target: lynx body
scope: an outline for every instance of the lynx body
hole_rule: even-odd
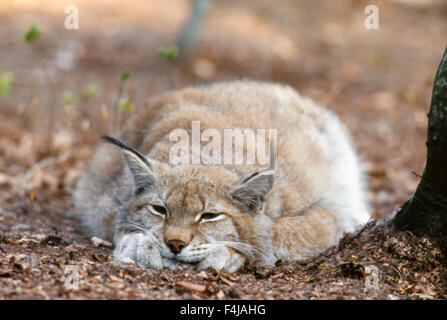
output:
[[[76,214],[88,234],[97,236],[115,243],[114,255],[117,260],[132,262],[151,268],[180,268],[194,264],[201,268],[212,267],[234,272],[241,266],[246,258],[256,258],[267,265],[273,265],[276,260],[291,261],[304,259],[318,254],[336,243],[345,232],[352,232],[370,218],[364,192],[365,187],[360,162],[352,146],[348,132],[332,112],[308,99],[302,97],[290,87],[276,84],[252,82],[228,82],[167,93],[149,101],[148,106],[139,111],[120,136],[121,142],[107,137],[109,143],[101,145],[80,180],[74,195]],[[179,128],[191,132],[192,121],[200,121],[200,130],[213,129],[222,132],[229,128],[277,129],[277,152],[270,152],[270,165],[246,164],[207,165],[202,163],[173,165],[168,158],[175,143],[169,139],[171,132]],[[245,149],[250,148],[248,139]],[[201,141],[203,146],[209,141]]]

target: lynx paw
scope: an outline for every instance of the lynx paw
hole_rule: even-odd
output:
[[[235,272],[241,267],[245,260],[245,258],[241,255],[232,249],[227,247],[220,247],[213,251],[205,257],[205,259],[200,262],[198,266],[201,269],[206,269],[212,267],[219,271],[223,269],[231,273]]]
[[[135,262],[141,266],[141,267],[157,269],[162,269],[163,267],[162,259],[159,251],[150,239],[146,237],[142,234],[127,234],[123,236],[117,241],[117,245],[114,254],[115,258],[119,261],[124,262]]]

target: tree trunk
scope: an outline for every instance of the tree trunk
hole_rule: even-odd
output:
[[[189,18],[176,42],[179,49],[179,55],[183,58],[188,54],[189,50],[193,47],[202,23],[206,15],[212,4],[212,0],[194,0],[193,4]]]
[[[413,197],[406,202],[398,211],[391,225],[400,230],[408,230],[416,234],[432,237],[447,236],[447,48],[443,56],[436,75],[433,87],[431,104],[428,116],[428,135],[426,144],[427,148],[427,155],[426,166],[420,182]]]

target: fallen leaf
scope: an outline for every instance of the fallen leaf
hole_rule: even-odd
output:
[[[182,288],[199,292],[203,292],[206,290],[206,286],[189,282],[188,282],[180,281],[182,282],[177,282],[176,285]]]

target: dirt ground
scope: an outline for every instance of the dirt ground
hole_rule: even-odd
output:
[[[427,117],[434,75],[446,44],[447,19],[447,2],[434,0],[376,1],[380,14],[379,30],[365,30],[363,23],[368,1],[341,0],[335,1],[258,0],[254,1],[216,0],[189,55],[180,61],[168,62],[157,55],[157,49],[173,43],[188,15],[190,1],[138,0],[125,2],[114,0],[49,0],[33,1],[3,0],[0,5],[0,89],[5,72],[15,75],[11,91],[6,94],[0,91],[0,299],[379,299],[445,299],[447,295],[447,269],[442,263],[445,259],[435,244],[424,238],[369,225],[359,235],[347,235],[338,246],[311,260],[294,264],[265,268],[252,261],[236,274],[219,274],[211,270],[161,271],[145,270],[133,265],[118,265],[113,262],[110,248],[96,246],[87,238],[76,232],[76,222],[62,215],[72,209],[71,191],[103,133],[112,133],[132,112],[116,112],[114,106],[119,94],[121,72],[130,71],[133,76],[127,81],[126,98],[140,109],[150,97],[168,90],[214,81],[245,78],[286,83],[336,112],[350,129],[369,176],[368,196],[375,217],[380,218],[390,213],[413,194],[424,167]],[[74,3],[80,11],[80,30],[64,29],[64,7]],[[23,36],[33,21],[45,31],[36,43],[26,43]],[[74,269],[80,277],[76,287],[71,281]]]

